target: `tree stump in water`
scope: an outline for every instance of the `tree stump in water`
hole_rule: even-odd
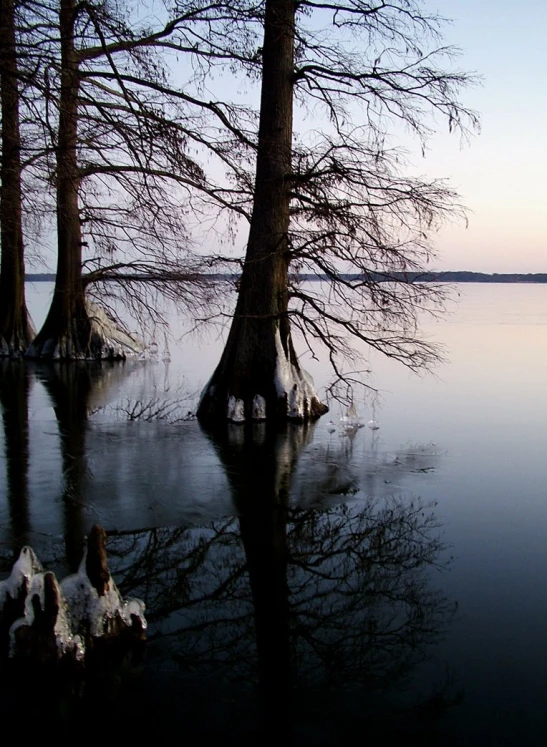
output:
[[[108,570],[106,550],[106,531],[96,524],[89,534],[86,553],[78,572],[65,578],[60,584],[52,572],[44,572],[32,549],[28,547],[23,548],[9,578],[0,583],[0,652],[2,661],[24,662],[32,666],[70,666],[82,670],[97,667],[101,669],[114,667],[130,655],[134,663],[142,657],[146,626],[143,603],[139,600],[122,598]]]

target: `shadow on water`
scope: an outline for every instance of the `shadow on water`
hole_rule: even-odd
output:
[[[14,553],[18,553],[21,546],[27,543],[30,528],[28,475],[29,465],[29,436],[28,403],[30,388],[30,378],[28,368],[23,362],[0,359],[0,405],[2,409],[6,465],[7,491],[12,540]]]
[[[284,744],[349,744],[356,736],[398,744],[451,744],[437,725],[451,703],[450,693],[441,689],[420,698],[404,693],[413,673],[450,624],[455,608],[431,583],[431,569],[442,566],[443,546],[433,508],[416,499],[370,490],[377,472],[386,486],[390,475],[422,468],[419,458],[398,455],[387,464],[374,457],[364,471],[356,468],[352,442],[346,439],[313,449],[314,426],[227,426],[218,432],[202,434],[195,423],[195,436],[209,441],[227,478],[233,501],[234,515],[198,526],[171,526],[122,531],[107,525],[110,567],[122,594],[145,599],[149,626],[146,662],[140,677],[124,680],[124,688],[105,689],[103,701],[62,708],[64,729],[76,729],[83,718],[89,735],[102,735],[102,716],[110,711],[116,734],[123,735],[135,725],[141,735],[170,738],[176,732],[193,744],[254,744],[282,740]],[[36,374],[48,392],[58,423],[62,460],[65,553],[72,570],[79,562],[86,523],[83,511],[85,484],[94,477],[87,470],[86,434],[96,392],[119,375],[102,367],[79,365],[37,367]],[[26,482],[14,472],[28,470],[27,375],[24,368],[2,371],[1,391],[8,461],[15,474],[9,477],[10,508],[14,537],[23,542],[29,521],[24,509]],[[5,402],[22,402],[10,411]]]

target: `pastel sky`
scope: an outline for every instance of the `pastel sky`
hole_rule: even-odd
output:
[[[482,85],[466,92],[463,97],[465,105],[481,113],[481,133],[473,138],[469,145],[461,148],[457,138],[441,135],[432,141],[430,150],[424,161],[419,155],[413,159],[416,167],[431,176],[448,177],[469,210],[469,226],[451,226],[442,230],[435,243],[439,258],[438,269],[460,269],[489,272],[547,272],[547,2],[543,0],[523,0],[518,5],[508,0],[427,0],[427,7],[453,19],[453,23],[446,28],[445,39],[463,50],[459,68],[482,75]]]
[[[414,174],[434,178],[445,178],[459,194],[468,211],[468,225],[462,222],[445,226],[433,240],[438,259],[431,267],[438,270],[468,270],[484,272],[547,272],[547,0],[522,0],[517,6],[513,0],[423,0],[424,11],[452,20],[444,28],[442,44],[458,47],[462,56],[453,63],[456,68],[480,76],[481,83],[462,92],[461,103],[480,114],[482,130],[463,146],[458,135],[448,134],[446,122],[439,122],[439,133],[431,140],[425,158],[417,143],[401,133],[396,133],[391,143],[411,151],[411,167]],[[238,80],[236,87],[240,96],[253,96],[246,81]],[[239,235],[239,249],[246,242],[246,228]],[[294,124],[301,132],[305,126],[304,121]],[[311,127],[321,126],[312,120]]]
[[[414,171],[432,178],[446,178],[459,193],[468,211],[468,226],[461,223],[444,227],[434,240],[438,260],[431,269],[494,272],[547,272],[547,0],[522,0],[518,5],[512,0],[424,0],[425,9],[453,20],[444,30],[444,42],[461,48],[462,55],[456,65],[462,70],[475,73],[483,78],[481,85],[466,90],[461,97],[464,105],[477,111],[481,117],[481,131],[462,147],[457,136],[441,133],[432,139],[425,157],[417,150],[411,157]],[[50,257],[45,259],[51,270],[55,265],[55,253],[52,245]],[[247,92],[247,83],[239,80],[238,86]],[[246,242],[242,234],[239,249]]]

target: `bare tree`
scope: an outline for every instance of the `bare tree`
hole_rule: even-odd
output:
[[[1,256],[0,279],[0,356],[22,355],[35,333],[26,307],[24,287],[24,250],[22,208],[19,81],[16,39],[15,0],[2,0],[0,7],[0,71],[2,138],[0,212]]]
[[[355,355],[354,343],[359,340],[416,370],[436,360],[437,350],[419,338],[416,329],[418,312],[442,300],[442,290],[415,279],[434,254],[428,237],[444,218],[459,211],[455,194],[444,183],[406,177],[401,154],[389,148],[385,131],[395,122],[415,134],[424,146],[436,116],[464,134],[478,122],[458,101],[459,89],[472,80],[467,74],[443,69],[443,60],[455,51],[434,46],[442,20],[425,12],[417,0],[398,0],[392,3],[351,1],[293,3],[288,0],[266,0],[256,11],[253,21],[263,29],[260,118],[251,223],[238,300],[224,353],[204,393],[198,415],[204,421],[229,420],[239,422],[269,418],[305,420],[320,416],[327,409],[317,398],[311,380],[299,366],[291,336],[291,320],[302,331],[313,354],[319,344],[326,348],[337,377],[349,380],[342,361]],[[299,105],[324,116],[317,130],[300,139],[293,133],[293,113]],[[289,270],[319,273],[325,283],[311,290],[293,282]]]
[[[455,194],[442,182],[405,177],[402,155],[390,147],[386,134],[394,122],[416,134],[424,146],[436,117],[464,134],[477,118],[458,103],[459,90],[472,79],[465,73],[443,69],[453,50],[436,47],[442,20],[427,14],[418,0],[397,0],[391,4],[355,1],[290,3],[286,0],[174,3],[156,28],[143,28],[121,8],[63,0],[57,25],[61,52],[50,61],[43,85],[43,108],[56,156],[54,173],[59,243],[57,285],[50,314],[30,351],[35,356],[90,357],[112,354],[114,349],[95,333],[85,300],[95,287],[110,295],[118,289],[135,306],[153,312],[156,302],[142,288],[179,297],[181,288],[191,288],[184,300],[203,304],[199,316],[208,318],[213,298],[203,272],[218,265],[219,256],[196,262],[186,243],[191,222],[218,212],[248,220],[250,229],[236,310],[223,356],[204,394],[199,413],[201,420],[313,419],[325,412],[308,375],[300,368],[290,330],[298,327],[314,355],[318,346],[325,346],[338,379],[352,383],[344,362],[354,357],[358,340],[415,369],[432,364],[438,352],[418,337],[416,326],[419,311],[442,301],[442,289],[419,281],[419,274],[433,255],[429,237],[442,220],[459,211]],[[261,80],[262,89],[259,114],[225,95],[213,98],[212,69]],[[319,130],[299,135],[293,126],[294,111],[321,115]],[[168,70],[174,52],[184,59],[185,83],[174,85]],[[296,281],[304,273],[320,274],[324,282],[310,287]],[[217,167],[224,169],[220,178],[212,179]]]
[[[90,297],[107,295],[107,315],[114,316],[113,297],[122,298],[143,318],[144,313],[161,320],[153,294],[162,294],[201,309],[215,300],[202,274],[209,265],[191,253],[186,227],[187,209],[193,195],[202,195],[202,199],[237,211],[237,205],[207,179],[204,170],[187,154],[190,140],[232,164],[236,154],[227,155],[229,146],[226,137],[204,139],[200,109],[218,118],[223,130],[245,141],[245,135],[236,125],[240,114],[232,106],[232,122],[210,102],[195,101],[168,81],[168,71],[161,57],[162,46],[185,51],[182,28],[201,19],[203,12],[200,2],[172,12],[173,17],[154,29],[136,25],[126,11],[91,3],[81,5],[69,0],[62,0],[58,20],[60,52],[43,75],[44,111],[55,147],[55,188],[58,253],[56,284],[51,308],[44,324],[27,353],[33,357],[78,358],[116,357],[124,351],[109,339],[108,322],[87,305]],[[187,112],[187,105],[197,104],[198,112]]]

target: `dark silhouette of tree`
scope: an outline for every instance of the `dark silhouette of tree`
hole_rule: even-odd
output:
[[[368,498],[352,505],[340,504],[325,510],[296,508],[288,494],[301,451],[311,440],[313,431],[294,425],[278,429],[258,423],[246,429],[233,425],[212,437],[229,480],[238,517],[199,528],[178,528],[112,533],[109,542],[109,560],[124,594],[136,594],[147,601],[150,644],[156,655],[176,663],[181,679],[190,678],[196,691],[202,675],[207,683],[208,703],[214,691],[222,702],[223,687],[229,687],[235,715],[244,707],[246,728],[239,737],[244,744],[247,730],[254,730],[254,703],[247,690],[249,681],[257,682],[261,705],[261,732],[291,742],[304,727],[307,698],[321,698],[326,718],[313,714],[320,723],[321,743],[331,743],[363,718],[372,734],[390,733],[389,706],[385,704],[381,717],[367,709],[370,693],[387,692],[405,679],[448,626],[455,607],[430,585],[429,568],[443,565],[437,521],[431,509],[419,500]],[[185,717],[186,732],[196,740],[215,732],[213,712],[203,724],[197,715]],[[320,495],[333,486],[310,470],[307,489]],[[339,689],[355,704],[351,709],[340,704]],[[341,709],[348,724],[341,723],[335,709]],[[158,728],[169,729],[169,715]]]
[[[111,380],[123,374],[121,364],[79,361],[72,363],[39,364],[36,374],[46,389],[52,403],[58,424],[62,462],[62,501],[64,516],[64,530],[66,562],[70,572],[76,572],[82,559],[85,535],[89,530],[89,523],[85,515],[85,486],[91,478],[87,459],[86,438],[89,425],[89,415],[92,405],[94,391],[99,388],[104,391],[108,386],[108,376]]]
[[[169,82],[169,71],[159,51],[163,46],[184,50],[181,28],[204,15],[208,24],[208,6],[203,10],[200,4],[171,9],[171,18],[153,28],[135,20],[126,7],[111,8],[99,3],[78,4],[68,0],[61,2],[57,19],[44,5],[52,26],[58,28],[58,38],[45,36],[51,53],[40,61],[38,83],[54,161],[45,173],[54,184],[57,238],[57,271],[53,300],[44,324],[27,352],[30,357],[72,359],[116,358],[139,350],[135,342],[111,328],[114,321],[120,324],[115,301],[123,301],[143,324],[147,317],[154,322],[163,321],[157,299],[163,295],[193,309],[196,316],[208,314],[220,297],[202,273],[210,264],[189,251],[186,224],[188,205],[203,201],[231,207],[222,190],[216,188],[189,153],[191,140],[205,141],[200,129],[200,107],[235,128],[211,103],[195,101],[198,112],[186,112],[186,104],[195,102]],[[204,147],[220,159],[227,150],[226,143],[209,138]],[[105,318],[88,300],[98,299],[107,313]]]
[[[438,351],[416,335],[417,311],[443,299],[439,288],[416,281],[416,274],[433,256],[428,237],[443,218],[458,210],[454,194],[444,183],[404,177],[402,155],[388,146],[386,130],[396,122],[411,130],[424,144],[430,131],[428,114],[446,120],[450,128],[463,131],[477,119],[457,102],[459,89],[471,80],[465,73],[442,70],[442,59],[454,50],[431,48],[431,39],[437,36],[441,20],[426,13],[419,2],[401,0],[391,3],[336,2],[332,3],[265,0],[254,13],[257,36],[262,30],[260,119],[250,229],[237,303],[225,350],[202,399],[198,415],[202,421],[282,419],[307,420],[320,416],[326,409],[318,400],[309,377],[300,369],[291,337],[291,322],[302,331],[313,354],[318,345],[325,347],[338,378],[349,381],[342,361],[356,357],[354,344],[360,341],[416,370],[434,362]],[[318,130],[301,139],[293,131],[295,103],[324,116]],[[311,290],[294,283],[288,271],[320,273],[325,283]]]
[[[26,307],[24,283],[25,272],[22,210],[20,113],[19,98],[19,78],[15,26],[15,0],[2,0],[0,7],[0,74],[2,153],[1,157],[0,228],[1,255],[0,276],[0,356],[20,356],[25,350],[35,333]]]

